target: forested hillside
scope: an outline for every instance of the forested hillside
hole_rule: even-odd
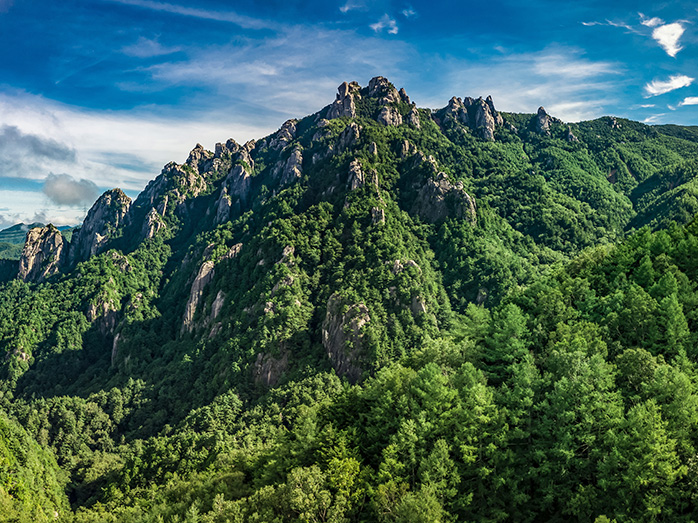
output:
[[[693,128],[647,125],[612,117],[566,125],[541,108],[534,114],[499,113],[491,99],[452,98],[442,110],[420,109],[382,76],[364,86],[342,83],[335,101],[315,114],[285,123],[275,134],[241,145],[230,139],[209,152],[197,144],[184,164],[169,163],[133,202],[117,188],[102,195],[70,238],[51,225],[30,230],[19,261],[0,268],[0,471],[0,520],[100,522],[351,521],[692,521],[697,519],[698,371],[698,135]]]

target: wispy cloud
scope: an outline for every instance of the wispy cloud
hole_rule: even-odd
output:
[[[660,113],[662,114],[658,114],[652,115],[648,117],[643,120],[643,123],[649,124],[658,123],[666,114],[664,113]]]
[[[654,27],[659,26],[664,24],[664,20],[660,19],[662,18],[654,17],[650,18],[646,17],[643,13],[639,13],[639,15],[641,19],[641,24],[648,27]]]
[[[698,97],[685,97],[684,100],[679,103],[679,106],[687,106],[698,105]]]
[[[231,23],[245,29],[280,29],[282,25],[271,21],[260,19],[238,14],[231,11],[218,11],[194,8],[169,3],[150,0],[105,0],[105,1],[127,5],[145,9],[169,13],[184,16],[203,19]]]
[[[533,113],[541,104],[553,115],[567,121],[579,121],[598,117],[608,113],[608,107],[618,102],[617,97],[627,79],[622,66],[615,62],[590,60],[578,49],[555,46],[537,52],[527,53],[510,52],[504,55],[495,55],[489,58],[486,63],[450,59],[439,62],[433,59],[433,70],[439,70],[439,76],[429,88],[432,93],[428,100],[428,106],[435,108],[444,106],[451,96],[485,96],[491,94],[498,109],[510,112]],[[410,93],[413,99],[418,99],[417,95]],[[438,99],[433,93],[439,93]]]
[[[396,21],[387,14],[384,14],[379,21],[373,24],[370,24],[370,27],[374,32],[379,33],[386,29],[389,34],[398,34],[399,29],[397,25]]]
[[[141,36],[135,43],[124,47],[121,50],[125,55],[140,58],[148,58],[167,55],[180,51],[182,47],[170,47],[164,46],[156,40],[146,38]]]
[[[15,0],[0,0],[0,13],[4,13],[8,12],[13,5],[14,1]]]
[[[603,21],[581,22],[581,24],[588,27],[597,26],[607,26],[625,29],[630,32],[635,34],[639,34],[639,32],[636,28],[631,25],[624,22],[615,21],[607,19]]]
[[[340,12],[344,14],[350,11],[360,9],[365,9],[365,3],[355,0],[347,0],[343,5],[339,7]]]
[[[401,14],[406,18],[411,18],[417,16],[417,12],[410,6],[401,11]]]
[[[90,180],[84,179],[77,180],[68,174],[51,174],[46,178],[42,191],[51,201],[58,205],[73,206],[91,206],[99,195],[99,190],[96,184]]]
[[[665,81],[659,80],[655,80],[645,85],[646,97],[656,96],[664,94],[680,88],[686,87],[691,85],[694,79],[685,75],[674,75],[669,77],[669,79]]]

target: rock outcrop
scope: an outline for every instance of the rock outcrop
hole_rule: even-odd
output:
[[[365,175],[362,170],[359,161],[355,159],[351,162],[349,166],[348,179],[347,183],[350,190],[355,190],[361,187],[365,184]]]
[[[437,111],[437,115],[442,119],[452,119],[461,124],[466,126],[470,126],[470,122],[467,109],[462,100],[457,97],[452,97],[445,108]]]
[[[186,305],[182,324],[181,333],[190,332],[194,330],[194,324],[193,320],[206,286],[214,277],[216,264],[224,260],[236,257],[241,252],[242,244],[239,243],[232,246],[227,253],[223,257],[216,261],[212,260],[206,260],[202,263],[192,284],[189,297]],[[222,308],[225,297],[225,294],[219,291],[212,305],[211,320],[215,319]],[[208,256],[213,246],[213,244],[206,249],[204,256]]]
[[[380,111],[376,119],[380,123],[387,126],[392,126],[396,127],[402,124],[403,122],[402,116],[395,106],[389,105],[385,105]]]
[[[403,98],[395,87],[389,82],[387,78],[380,76],[378,76],[371,79],[368,86],[368,97],[377,98],[380,105],[385,105],[397,102],[404,101]],[[404,97],[409,99],[406,94],[403,88]]]
[[[54,225],[50,224],[45,227],[38,227],[29,230],[26,237],[25,244],[20,259],[18,277],[26,282],[40,283],[60,271],[66,260],[66,243],[60,231]]]
[[[214,261],[207,260],[201,265],[192,285],[189,298],[185,307],[185,311],[183,319],[182,332],[191,332],[194,326],[193,321],[194,315],[197,309],[199,301],[203,295],[204,287],[210,282],[214,275]]]
[[[356,115],[355,97],[361,98],[359,83],[354,82],[348,83],[344,81],[338,88],[338,93],[335,102],[330,105],[327,115],[327,119],[333,119],[341,117],[355,117]]]
[[[346,126],[337,139],[336,150],[336,154],[340,154],[354,145],[359,141],[361,132],[361,127],[354,122],[352,122]]]
[[[114,189],[104,193],[95,203],[88,213],[81,227],[74,232],[69,250],[69,263],[71,267],[80,262],[103,251],[110,237],[120,225],[129,225],[129,211],[132,200],[119,189]]]
[[[344,313],[345,303],[337,294],[333,294],[328,300],[325,318],[322,325],[322,343],[336,372],[340,376],[346,376],[351,383],[358,381],[362,374],[361,362],[364,346],[364,334],[362,330],[365,325],[370,322],[369,309],[363,304],[355,304],[348,306]]]
[[[268,353],[258,353],[254,366],[255,383],[268,387],[272,387],[278,384],[279,380],[283,374],[288,369],[289,363],[289,351],[282,346],[279,357],[276,357]]]
[[[567,131],[566,140],[569,142],[579,142],[579,139],[574,135],[570,126],[568,124]]]
[[[417,198],[412,208],[412,213],[417,215],[427,222],[435,223],[449,217],[464,218],[474,225],[477,218],[475,200],[465,191],[461,182],[452,183],[445,172],[439,172],[433,177],[428,178],[426,182],[419,190]]]
[[[415,106],[413,106],[409,113],[408,112],[406,118],[407,123],[416,129],[421,129],[422,125],[419,119],[419,112]]]
[[[270,149],[281,150],[286,147],[289,143],[295,139],[297,129],[296,128],[297,120],[293,119],[286,121],[277,132],[271,140],[269,144]]]
[[[542,135],[550,136],[550,131],[551,117],[547,113],[545,109],[541,105],[538,109],[534,122],[536,132]]]
[[[302,175],[302,154],[300,149],[297,145],[291,153],[285,162],[281,162],[275,167],[273,175],[279,182],[280,186],[284,186],[301,177]]]
[[[472,111],[474,123],[473,124],[475,129],[483,139],[490,141],[494,141],[494,132],[497,120],[493,112],[493,104],[490,104],[481,98],[479,98],[472,103]],[[491,103],[491,99],[489,96],[488,98]]]
[[[151,208],[144,220],[141,230],[141,238],[146,239],[152,238],[161,230],[166,229],[166,224],[162,216],[157,211],[155,208]]]

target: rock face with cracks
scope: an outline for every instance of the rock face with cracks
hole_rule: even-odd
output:
[[[20,258],[18,278],[26,282],[41,283],[51,276],[58,273],[65,261],[66,243],[60,231],[54,225],[50,224],[45,227],[31,229],[27,234],[24,247]]]

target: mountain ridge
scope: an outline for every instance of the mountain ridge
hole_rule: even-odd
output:
[[[695,491],[687,463],[697,447],[698,416],[677,406],[698,404],[693,368],[698,330],[695,213],[698,209],[698,144],[688,128],[663,130],[611,116],[568,125],[539,110],[531,115],[497,112],[491,98],[453,98],[440,110],[419,109],[386,79],[377,76],[365,87],[343,82],[334,101],[313,115],[286,121],[274,134],[242,144],[227,139],[209,152],[197,143],[183,164],[169,162],[133,202],[117,189],[102,194],[68,244],[52,226],[30,231],[38,239],[25,245],[22,277],[11,276],[0,288],[0,410],[24,428],[10,431],[12,441],[36,440],[32,455],[50,471],[61,470],[66,483],[45,487],[57,495],[41,500],[69,521],[177,521],[183,519],[210,521],[487,521],[615,518],[641,521],[648,513],[689,520]],[[0,469],[0,502],[14,476]],[[50,448],[56,463],[35,450]],[[661,466],[641,467],[650,458]],[[627,477],[626,464],[639,472]]]

